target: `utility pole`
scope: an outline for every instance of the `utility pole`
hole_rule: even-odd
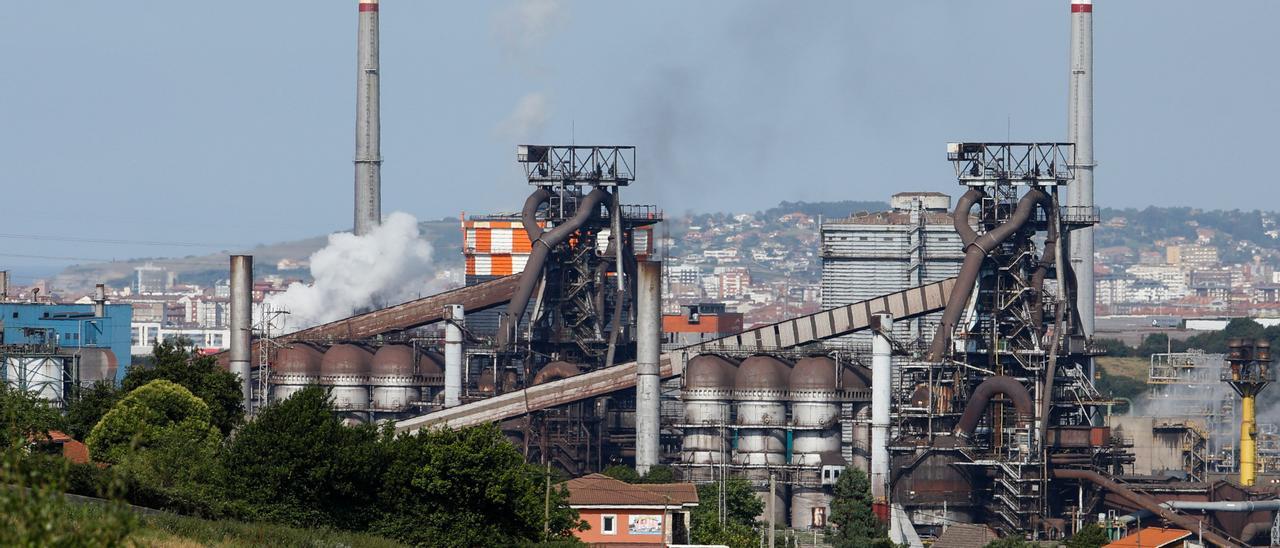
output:
[[[550,495],[551,485],[550,466],[550,462],[546,461],[545,480],[544,503],[544,541],[549,541],[549,517]]]
[[[769,490],[768,511],[769,517],[768,544],[769,548],[776,548],[775,540],[776,522],[776,510],[775,506],[776,488],[774,472],[770,472],[769,481]]]

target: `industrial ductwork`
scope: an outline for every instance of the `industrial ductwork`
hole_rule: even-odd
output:
[[[1051,200],[1048,194],[1039,189],[1032,189],[1021,198],[1009,220],[966,244],[966,255],[957,278],[956,288],[948,301],[940,324],[930,347],[928,360],[935,362],[943,360],[953,331],[971,295],[984,261],[989,253],[1026,224],[1037,206],[1048,208]],[[957,226],[961,224],[968,225],[969,209],[977,199],[967,192],[959,201],[952,220]],[[966,236],[966,232],[961,232],[962,241]]]
[[[1190,531],[1201,531],[1204,539],[1217,545],[1226,547],[1239,546],[1240,542],[1204,528],[1204,524],[1198,519],[1177,513],[1148,496],[1142,495],[1096,472],[1089,470],[1083,470],[1054,468],[1052,472],[1053,477],[1060,479],[1070,479],[1090,482],[1103,489],[1113,492],[1128,502],[1146,510],[1168,522]]]
[[[1019,422],[1029,423],[1032,416],[1034,407],[1032,399],[1026,388],[1016,379],[1006,376],[993,376],[980,383],[971,396],[955,429],[956,434],[967,438],[971,438],[978,423],[993,396],[997,394],[1002,394],[1011,399],[1019,416]]]
[[[580,200],[574,216],[564,223],[540,234],[538,238],[532,242],[532,248],[518,286],[510,301],[497,334],[497,347],[507,349],[513,340],[520,320],[540,278],[550,249],[565,241],[571,234],[579,229],[596,214],[601,201],[608,197],[610,193],[597,187]],[[547,192],[539,188],[527,201],[526,205],[542,192]],[[537,205],[533,209],[536,213]]]

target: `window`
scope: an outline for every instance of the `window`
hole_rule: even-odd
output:
[[[616,522],[616,515],[609,514],[601,515],[601,533],[607,535],[613,535],[617,533]]]

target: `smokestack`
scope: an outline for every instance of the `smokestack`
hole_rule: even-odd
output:
[[[252,397],[251,374],[251,323],[253,258],[249,255],[231,255],[230,262],[231,321],[230,326],[230,371],[239,376],[242,384],[243,400],[246,414],[251,412]]]
[[[354,220],[354,234],[359,235],[367,234],[381,222],[380,179],[380,163],[379,63],[378,0],[359,0],[359,8],[357,91]]]
[[[892,343],[889,338],[892,331],[893,318],[889,313],[881,312],[872,315],[871,325],[873,337],[872,342],[871,415],[870,479],[873,504],[880,516],[888,516],[889,490],[889,457],[887,447],[887,436],[890,423],[890,400]]]
[[[447,320],[445,338],[445,380],[444,403],[445,408],[457,406],[460,402],[462,383],[462,369],[464,365],[463,354],[463,332],[462,328],[465,312],[463,305],[445,305],[444,315]]]
[[[661,349],[661,277],[662,263],[658,261],[640,261],[637,270],[637,362],[636,445],[636,471],[645,475],[652,466],[659,464],[660,397],[660,369],[659,360]]]
[[[1074,168],[1075,179],[1068,187],[1068,207],[1091,208],[1095,205],[1093,185],[1093,101],[1092,0],[1071,0],[1071,27],[1068,140],[1077,146]],[[1091,226],[1071,232],[1070,253],[1078,286],[1077,306],[1085,335],[1091,337],[1094,333],[1095,286],[1094,281],[1094,231]],[[1075,211],[1092,211],[1080,209]]]
[[[95,285],[95,290],[93,300],[93,314],[95,318],[101,318],[106,316],[105,306],[106,302],[105,285],[101,283]]]
[[[5,270],[0,272],[0,302],[7,302],[8,300],[9,271]]]

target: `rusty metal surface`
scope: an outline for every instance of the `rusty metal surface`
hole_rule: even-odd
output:
[[[676,351],[665,353],[660,357],[660,376],[665,379],[682,374],[675,365],[682,362],[680,356],[708,351],[708,347],[728,345],[734,341],[751,340],[756,342],[748,346],[783,348],[839,336],[868,328],[871,313],[887,310],[900,320],[934,312],[943,309],[956,280],[952,278],[938,282],[746,331],[740,334],[686,347]],[[636,363],[631,362],[501,395],[397,422],[395,431],[403,432],[438,426],[458,428],[508,419],[532,412],[634,387],[636,380]],[[779,333],[789,333],[785,343],[778,343]],[[804,336],[800,336],[799,324],[808,325]],[[768,333],[770,342],[763,341]]]
[[[423,326],[443,320],[443,306],[450,304],[461,304],[467,313],[485,310],[509,301],[519,281],[519,275],[513,275],[433,295],[387,308],[324,324],[274,338],[278,342],[301,341],[339,341],[364,339],[387,333]],[[220,365],[225,368],[229,357],[225,351],[217,355]],[[253,352],[257,353],[260,342],[254,341]]]

